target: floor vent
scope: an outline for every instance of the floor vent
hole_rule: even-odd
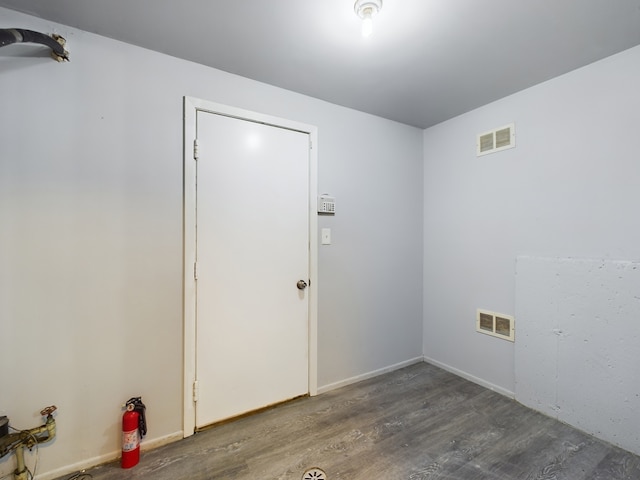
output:
[[[477,156],[480,156],[496,152],[515,147],[515,127],[513,123],[487,132],[485,132],[477,135]]]
[[[327,477],[325,472],[321,469],[317,467],[313,467],[308,469],[303,473],[302,480],[327,480]]]
[[[478,309],[476,317],[476,330],[479,332],[514,342],[515,329],[514,325],[515,321],[513,316],[493,312],[488,310]]]

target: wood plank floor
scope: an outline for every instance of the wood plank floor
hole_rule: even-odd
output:
[[[129,470],[122,470],[117,463],[101,466],[88,471],[94,480],[167,479],[300,480],[306,468],[315,466],[324,469],[328,480],[430,480],[439,479],[482,480],[559,480],[563,479],[624,480],[640,479],[640,458],[527,408],[507,398],[429,364],[422,363],[311,398],[304,398],[197,434],[192,437],[143,454],[140,464]]]

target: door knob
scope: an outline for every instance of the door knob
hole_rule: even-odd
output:
[[[303,290],[308,286],[306,281],[302,280],[299,280],[297,283],[297,287],[299,290]]]

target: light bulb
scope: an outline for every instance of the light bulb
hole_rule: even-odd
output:
[[[355,13],[362,19],[362,28],[361,32],[363,37],[368,37],[372,35],[373,29],[373,24],[372,19],[379,12],[382,7],[383,0],[356,0],[354,6]]]
[[[372,7],[368,7],[364,9],[362,16],[362,37],[368,37],[372,35],[373,30],[372,11]]]

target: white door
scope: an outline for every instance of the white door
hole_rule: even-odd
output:
[[[308,289],[298,289],[298,280],[309,282],[309,134],[208,112],[198,111],[196,125],[199,156],[196,166],[196,251],[197,269],[196,292],[196,377],[199,395],[195,407],[197,428],[308,393],[309,357]]]

